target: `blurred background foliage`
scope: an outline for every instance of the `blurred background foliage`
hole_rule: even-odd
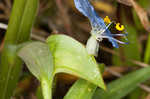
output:
[[[98,63],[104,63],[106,66],[103,75],[105,82],[108,83],[113,80],[117,79],[121,75],[125,74],[131,71],[135,71],[136,69],[145,67],[149,66],[150,62],[150,20],[149,22],[150,16],[150,0],[90,0],[94,6],[99,15],[103,18],[108,15],[113,21],[119,22],[124,25],[126,30],[128,33],[128,37],[130,44],[123,46],[121,44],[119,49],[114,49],[111,45],[111,43],[106,40],[100,43],[100,49],[98,57],[96,58]],[[78,12],[74,5],[73,0],[40,0],[40,3],[38,13],[32,32],[31,36],[32,40],[45,41],[48,36],[52,34],[65,34],[70,36],[74,38],[84,44],[85,44],[90,34],[91,27],[87,18],[85,18],[82,14]],[[15,91],[15,97],[22,99],[36,99],[35,95],[38,87],[39,83],[29,72],[25,65],[24,66],[17,87]],[[0,55],[3,48],[4,41],[4,37],[6,30],[11,11],[13,2],[13,0],[0,0]],[[78,78],[73,76],[61,73],[56,75],[55,82],[58,85],[54,89],[54,99],[61,99],[66,93],[70,87]],[[149,80],[141,85],[135,90],[124,98],[128,99],[150,99],[150,85]],[[115,29],[111,29],[113,33],[119,33]]]

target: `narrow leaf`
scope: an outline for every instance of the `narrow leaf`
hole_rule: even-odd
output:
[[[91,99],[93,94],[95,91],[97,87],[97,86],[90,83],[85,80],[81,79],[79,79],[79,80],[75,82],[75,83],[71,88],[67,94],[64,98],[65,99]]]
[[[30,35],[32,26],[36,15],[38,4],[38,0],[14,0],[13,8],[12,11],[8,26],[8,28],[5,36],[5,40],[4,47],[2,53],[0,68],[0,99],[10,99],[17,84],[17,82],[19,78],[22,67],[22,62],[17,55],[16,50],[17,52],[17,44],[23,43],[24,42],[30,39]]]
[[[137,70],[122,77],[108,84],[107,89],[108,87],[107,91],[104,91],[99,88],[96,90],[95,94],[94,94],[92,99],[120,99],[127,95],[127,94],[131,92],[136,88],[138,87],[137,85],[149,79],[150,78],[149,74],[150,76],[150,67],[145,67],[147,68],[144,68]]]
[[[148,64],[150,61],[150,35],[149,35],[147,43],[146,50],[145,51],[144,62]]]

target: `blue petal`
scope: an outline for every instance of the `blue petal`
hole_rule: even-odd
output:
[[[103,19],[97,15],[96,11],[95,14],[94,21],[92,22],[92,26],[95,27],[97,27],[99,29],[105,29],[106,27],[106,26]]]
[[[96,28],[101,29],[103,28],[103,30],[105,26],[106,27],[104,22],[102,18],[99,17],[93,7],[88,0],[74,0],[76,8],[85,16],[89,18],[87,19],[89,19],[92,26],[92,27]]]
[[[95,14],[94,8],[93,8],[88,0],[74,0],[76,8],[84,15],[90,19],[94,18],[92,17],[95,16],[94,12]]]
[[[118,48],[119,48],[119,46],[116,40],[115,41],[112,35],[114,34],[110,34],[112,33],[107,29],[102,35],[103,36],[107,36],[109,41],[110,42],[111,42],[113,47]]]
[[[107,39],[112,43],[112,45],[113,47],[118,48],[119,48],[119,47],[118,43],[114,40],[110,38]]]
[[[110,42],[111,42],[113,47],[118,48],[119,48],[119,47],[118,43],[123,44],[128,44],[128,42],[123,42],[118,40],[113,37],[116,36],[126,36],[126,34],[122,35],[124,34],[110,34],[112,33],[108,30],[105,31],[107,32],[105,32],[101,35],[107,37]]]

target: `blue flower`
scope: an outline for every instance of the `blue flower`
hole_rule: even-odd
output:
[[[74,0],[76,8],[85,16],[88,17],[88,18],[90,21],[92,27],[91,34],[96,40],[101,41],[104,39],[102,38],[107,38],[112,44],[113,47],[117,48],[119,47],[118,43],[123,44],[128,44],[128,42],[123,42],[116,39],[113,37],[120,36],[126,37],[127,33],[123,34],[112,34],[109,30],[109,28],[108,30],[109,26],[113,23],[112,22],[106,26],[106,25],[103,19],[100,17],[98,15],[94,9],[93,7],[88,0]],[[97,46],[96,44],[95,46]]]

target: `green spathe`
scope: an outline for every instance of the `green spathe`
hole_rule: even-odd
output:
[[[83,79],[87,80],[92,83],[104,89],[105,89],[105,86],[100,72],[97,64],[94,58],[95,57],[90,56],[87,52],[87,51],[83,45],[77,41],[70,37],[63,35],[51,35],[47,40],[47,42],[49,46],[50,50],[52,53],[54,58],[55,72],[56,73],[62,72],[67,73],[78,76],[79,77]]]
[[[48,46],[47,45],[47,44],[40,42],[31,42],[33,43],[29,43],[19,50],[18,54],[21,58],[26,64],[31,73],[41,82],[42,91],[44,99],[51,99],[52,97],[52,84],[54,71],[53,58]]]

